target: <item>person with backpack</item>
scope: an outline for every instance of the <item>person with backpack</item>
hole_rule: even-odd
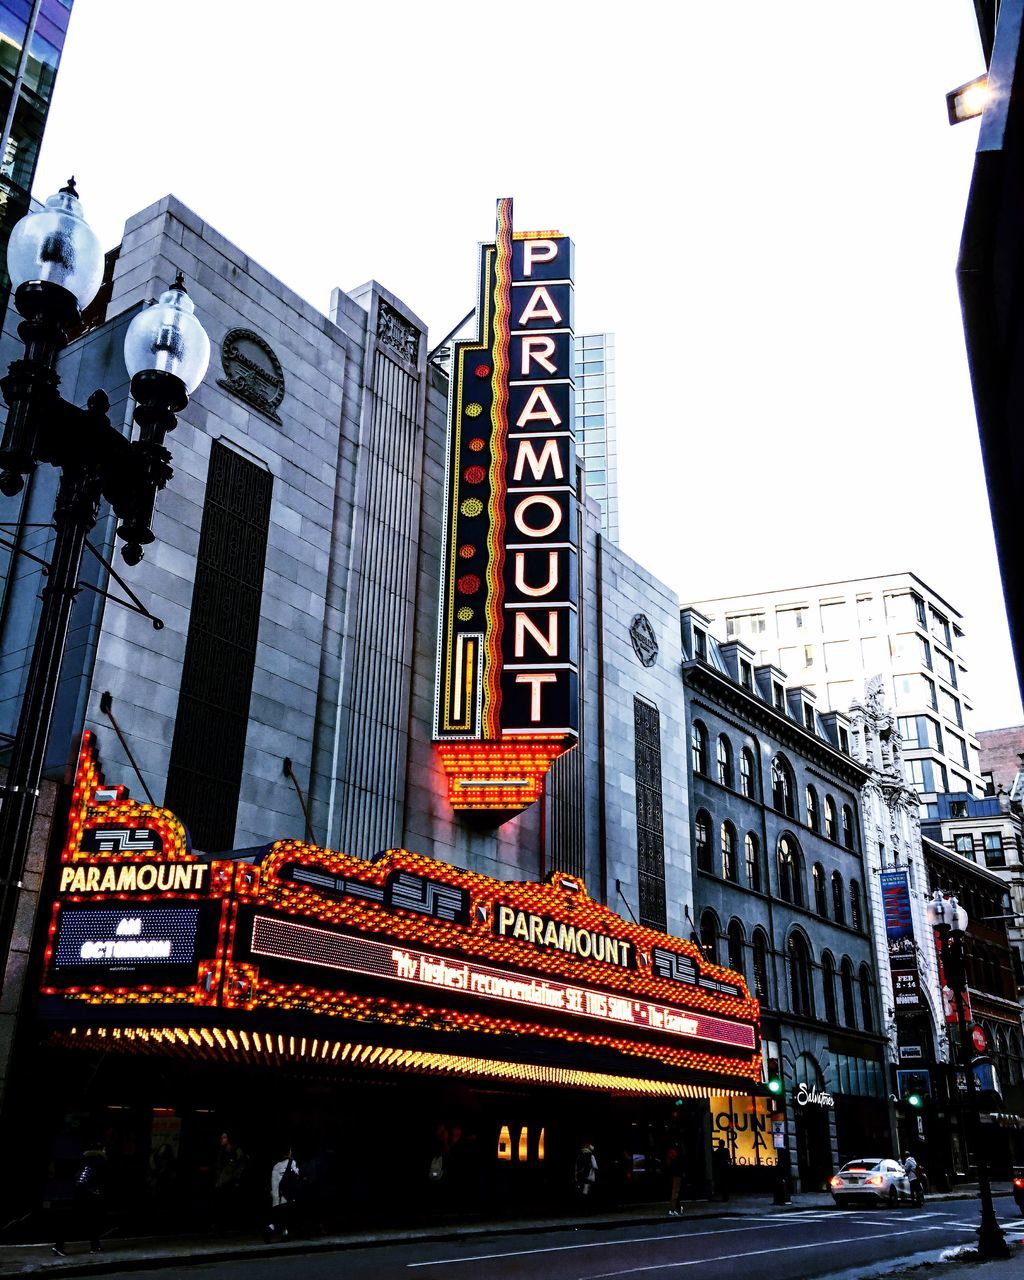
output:
[[[293,1158],[293,1150],[289,1147],[283,1158],[274,1165],[271,1171],[271,1214],[265,1237],[267,1244],[276,1238],[286,1241],[289,1237],[295,1206],[300,1198],[301,1188],[301,1180],[298,1166]]]
[[[68,1236],[89,1238],[91,1254],[101,1252],[100,1238],[105,1204],[107,1173],[107,1161],[105,1149],[100,1142],[89,1146],[83,1154],[73,1185],[70,1212],[70,1222],[65,1218],[51,1252],[58,1256],[67,1256],[65,1247]]]
[[[593,1145],[590,1141],[584,1141],[576,1158],[574,1172],[574,1182],[577,1194],[587,1208],[593,1208],[598,1171],[598,1166]]]
[[[903,1160],[903,1167],[909,1182],[912,1202],[917,1207],[923,1206],[924,1200],[924,1189],[918,1163],[911,1153],[907,1151]]]

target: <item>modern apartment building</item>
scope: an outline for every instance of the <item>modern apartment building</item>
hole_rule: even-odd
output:
[[[971,726],[973,708],[968,695],[964,621],[959,611],[913,573],[904,572],[698,601],[693,605],[710,618],[714,631],[726,640],[741,639],[758,653],[759,663],[774,663],[816,693],[818,708],[844,711],[863,694],[866,680],[881,674],[888,703],[896,709],[907,778],[922,798],[922,817],[937,817],[937,796],[944,793],[984,794],[977,742]]]
[[[615,388],[615,337],[611,332],[576,336],[574,340],[576,397],[575,418],[577,458],[583,466],[586,494],[600,505],[602,514],[602,534],[617,544],[619,540],[619,522]]]

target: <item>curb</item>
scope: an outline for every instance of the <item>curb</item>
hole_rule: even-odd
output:
[[[534,1222],[460,1224],[337,1236],[266,1244],[249,1237],[237,1244],[204,1249],[191,1242],[184,1252],[153,1254],[140,1250],[124,1257],[92,1256],[65,1262],[55,1258],[32,1261],[14,1271],[6,1271],[0,1263],[0,1275],[50,1274],[64,1276],[84,1276],[202,1265],[258,1258],[291,1257],[413,1243],[441,1243],[471,1236],[544,1234],[561,1231],[602,1229],[632,1225],[641,1226],[664,1225],[671,1221],[664,1213],[636,1215],[598,1216],[584,1219],[546,1219]],[[719,1202],[714,1209],[703,1207],[677,1220],[682,1223],[722,1218],[741,1219],[749,1214],[727,1209],[728,1202]],[[835,1207],[830,1204],[804,1204],[791,1202],[780,1207],[770,1203],[756,1206],[756,1210],[782,1214]],[[927,1204],[977,1199],[977,1192],[961,1191],[929,1196]],[[868,1280],[879,1274],[877,1269],[843,1273],[840,1280]],[[885,1269],[916,1264],[902,1259],[886,1260]],[[920,1261],[931,1255],[914,1255]]]

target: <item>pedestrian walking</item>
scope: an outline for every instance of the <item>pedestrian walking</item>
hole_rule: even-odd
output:
[[[719,1140],[712,1153],[712,1168],[715,1190],[716,1194],[724,1201],[730,1199],[732,1163],[732,1156],[724,1140]]]
[[[88,1238],[91,1253],[101,1252],[100,1237],[102,1233],[107,1183],[107,1160],[105,1150],[101,1142],[89,1146],[84,1152],[75,1177],[70,1205],[58,1225],[58,1236],[52,1248],[54,1255],[67,1257],[66,1246],[68,1239]]]
[[[248,1165],[248,1158],[242,1150],[227,1132],[221,1134],[219,1139],[214,1186],[214,1198],[216,1225],[223,1227],[233,1227],[237,1225],[240,1209],[243,1184]]]
[[[911,1153],[907,1152],[903,1159],[903,1167],[910,1185],[912,1203],[920,1208],[924,1203],[923,1184],[918,1163]]]
[[[669,1216],[683,1216],[684,1207],[682,1201],[683,1169],[683,1161],[681,1153],[675,1142],[671,1142],[664,1155],[663,1170],[669,1175],[670,1181],[669,1205],[668,1212]]]
[[[589,1208],[593,1206],[598,1176],[598,1165],[592,1142],[584,1141],[576,1158],[574,1170],[574,1181],[576,1192],[585,1207]]]
[[[271,1172],[271,1213],[264,1240],[269,1243],[276,1238],[283,1240],[289,1239],[296,1204],[299,1200],[302,1187],[299,1168],[294,1159],[293,1150],[289,1147],[282,1159],[273,1166]]]

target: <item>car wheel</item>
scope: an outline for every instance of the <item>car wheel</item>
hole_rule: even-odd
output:
[[[898,1192],[895,1186],[891,1186],[888,1195],[888,1207],[893,1208],[897,1207],[899,1200]]]

